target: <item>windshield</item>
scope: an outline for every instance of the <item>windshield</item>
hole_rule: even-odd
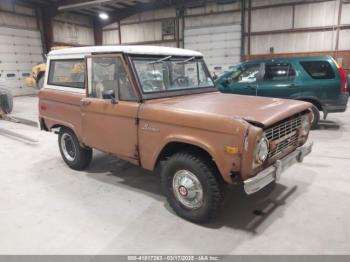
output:
[[[134,58],[133,60],[138,77],[144,93],[164,92],[169,91],[204,88],[214,86],[213,82],[206,68],[204,61],[201,59],[195,59],[195,57],[183,59],[168,57],[158,59]]]

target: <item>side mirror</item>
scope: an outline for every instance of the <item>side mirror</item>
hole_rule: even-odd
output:
[[[115,97],[115,91],[110,89],[111,90],[104,90],[102,93],[102,98],[105,99],[111,99],[111,103],[114,104],[118,103],[117,102],[116,98]]]

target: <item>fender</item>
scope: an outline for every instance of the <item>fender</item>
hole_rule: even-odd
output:
[[[48,131],[52,131],[52,129],[61,127],[65,127],[71,129],[77,137],[79,141],[83,141],[80,139],[82,138],[81,135],[74,126],[70,123],[60,120],[53,119],[48,117],[43,117],[42,119],[48,130]]]
[[[234,155],[226,153],[224,144],[218,144],[213,141],[209,141],[198,137],[189,136],[189,135],[180,134],[178,135],[170,135],[165,138],[160,145],[156,147],[153,154],[148,162],[148,166],[143,167],[147,169],[154,170],[156,167],[157,162],[162,151],[168,144],[173,143],[181,143],[186,144],[197,147],[208,153],[216,164],[217,167],[221,175],[226,182],[231,183],[231,179],[230,175],[232,170],[235,169],[239,170],[241,162],[241,156],[239,153]],[[243,135],[242,140],[237,146],[242,150],[243,142]]]

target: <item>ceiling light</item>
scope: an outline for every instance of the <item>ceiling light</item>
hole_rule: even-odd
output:
[[[99,18],[103,20],[107,20],[109,17],[110,16],[106,13],[99,13]]]

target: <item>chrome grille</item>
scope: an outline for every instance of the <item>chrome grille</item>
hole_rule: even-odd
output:
[[[298,140],[298,133],[297,131],[301,124],[302,119],[300,115],[289,119],[266,130],[265,134],[270,143],[270,146],[273,145],[269,153],[269,158],[275,157],[286,149],[293,146],[296,147]]]

